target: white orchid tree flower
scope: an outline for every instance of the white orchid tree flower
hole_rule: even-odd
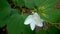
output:
[[[44,20],[40,18],[40,17],[37,13],[33,13],[33,14],[28,16],[25,20],[24,24],[26,25],[30,24],[31,30],[34,30],[35,28],[35,26],[43,27],[43,22]]]

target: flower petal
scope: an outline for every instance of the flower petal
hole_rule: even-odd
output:
[[[43,27],[43,22],[40,22],[36,24],[37,26],[42,27]]]
[[[37,18],[36,23],[37,21],[36,25],[40,27],[44,26],[43,25],[43,22],[44,20],[40,18],[40,16],[36,13],[34,14],[35,18],[36,20]]]
[[[36,13],[34,13],[33,17],[34,15],[35,19],[39,21],[40,20],[41,20],[40,16]]]
[[[34,16],[38,18],[39,18],[41,17],[37,14],[39,13],[34,13]]]
[[[31,22],[33,23],[30,23],[31,30],[34,30],[35,28],[35,23]]]
[[[26,25],[30,24],[32,20],[31,15],[30,15],[25,19],[24,24]]]

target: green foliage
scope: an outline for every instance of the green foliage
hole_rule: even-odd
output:
[[[42,19],[43,19],[49,22],[54,23],[56,22],[56,24],[59,20],[60,22],[60,9],[53,8],[55,7],[53,6],[57,4],[57,0],[45,0],[44,2],[40,4],[37,8],[37,14],[38,12]]]
[[[24,21],[29,14],[28,13],[24,14],[19,13],[19,12],[23,12],[16,9],[12,9],[8,3],[8,1],[6,0],[0,0],[0,27],[4,27],[2,26],[7,25],[7,28],[8,34],[35,34],[35,31],[31,31],[30,26],[29,28],[29,24],[28,26],[24,25]],[[20,7],[20,8],[25,7],[26,8],[36,10],[34,9],[38,10],[36,11],[40,16],[40,17],[46,21],[53,23],[60,21],[60,9],[58,9],[54,8],[54,5],[57,4],[57,0],[12,0],[14,4]],[[54,26],[50,26],[50,28],[49,26],[47,30],[41,30],[36,33],[37,34],[58,34],[59,30],[60,29],[58,29]],[[28,10],[28,12],[29,12],[29,11]]]
[[[50,26],[47,30],[41,30],[36,33],[38,34],[59,34],[60,30],[54,26]]]
[[[14,4],[20,7],[23,7],[24,5],[24,0],[11,0],[15,3]]]
[[[16,10],[11,11],[14,13],[6,20],[7,24],[7,26],[8,34],[32,34],[34,33],[30,30],[29,26],[25,26],[24,23],[25,18],[29,15],[28,14],[24,14],[22,15],[18,14],[18,11]]]
[[[60,30],[56,27],[55,26],[51,26],[46,30],[50,33],[48,34],[59,34]]]
[[[4,26],[5,24],[4,20],[6,20],[10,14],[10,10],[11,10],[9,5],[7,1],[5,0],[0,0],[0,27]]]
[[[6,26],[4,25],[6,24],[2,21],[0,21],[0,27]]]
[[[25,25],[24,26],[24,22],[25,18],[29,15],[27,14],[20,15],[18,12],[19,12],[19,11],[15,9],[11,9],[7,1],[6,0],[4,1],[5,0],[0,0],[0,27],[5,26],[3,25],[7,25],[8,34],[33,34],[34,32],[30,30],[30,27]]]
[[[38,34],[48,34],[46,30],[41,30],[36,33]]]
[[[43,19],[49,22],[54,22],[52,23],[57,22],[60,20],[59,16],[60,18],[59,12],[60,14],[60,9],[53,8],[55,7],[53,6],[57,4],[57,0],[13,0],[14,3],[20,7],[26,7],[30,9],[34,9],[34,8],[39,9],[37,11],[41,17]],[[44,9],[41,8],[42,6],[43,8]],[[37,7],[38,8],[36,8],[36,7]]]

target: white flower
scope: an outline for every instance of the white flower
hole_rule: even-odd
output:
[[[30,24],[31,30],[34,30],[35,29],[35,25],[36,26],[42,27],[43,25],[43,21],[37,13],[32,14],[34,15],[29,15],[25,20],[24,24],[26,25]]]

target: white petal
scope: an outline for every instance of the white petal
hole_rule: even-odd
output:
[[[43,22],[44,20],[40,18],[41,17],[37,14],[39,13],[34,13],[33,17],[34,16],[36,20],[36,25],[40,27],[44,26],[43,25]]]
[[[45,20],[41,19],[39,20],[43,22]]]
[[[39,21],[41,19],[40,16],[36,13],[34,13],[34,17]]]
[[[39,18],[41,17],[37,14],[39,13],[34,13],[34,16],[38,18]]]
[[[40,22],[36,24],[37,26],[42,27],[43,27],[43,22]]]
[[[24,24],[26,25],[30,24],[32,20],[31,15],[30,15],[25,19]]]
[[[31,22],[33,23],[30,23],[31,30],[34,30],[35,28],[35,23]]]

